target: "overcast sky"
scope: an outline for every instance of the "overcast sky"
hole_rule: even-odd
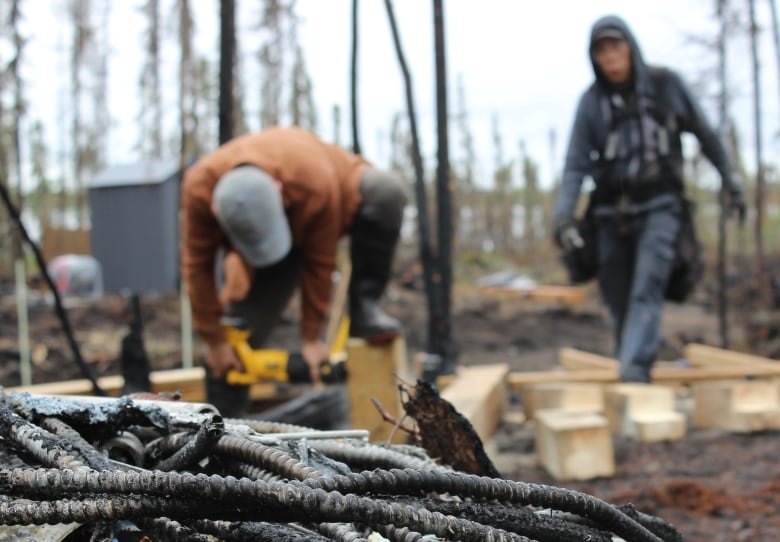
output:
[[[518,157],[518,141],[525,140],[530,155],[540,164],[542,180],[548,181],[560,169],[578,96],[594,78],[586,53],[590,25],[600,16],[609,13],[621,15],[634,30],[648,62],[674,67],[692,84],[716,64],[715,55],[690,42],[690,36],[714,37],[718,27],[711,16],[713,0],[612,1],[608,0],[452,0],[444,2],[451,114],[456,108],[456,79],[462,76],[480,165],[479,176],[487,184],[494,161],[491,124],[493,115],[498,115],[505,160]],[[389,149],[387,141],[393,113],[405,110],[403,79],[396,59],[383,0],[360,0],[360,77],[359,84],[360,130],[365,156],[379,165],[387,164]],[[320,117],[319,133],[327,139],[333,139],[332,106],[339,103],[342,110],[341,143],[350,144],[349,116],[350,24],[351,0],[298,0],[298,12],[302,18],[300,31]],[[42,119],[53,145],[59,145],[57,98],[68,85],[67,55],[57,50],[69,39],[67,26],[62,25],[61,0],[36,0],[25,2],[28,64],[24,73],[30,102],[30,117]],[[113,125],[108,156],[112,164],[137,160],[137,82],[140,69],[142,20],[136,8],[142,1],[113,1],[111,18],[110,103]],[[430,172],[436,143],[432,3],[421,0],[394,0],[404,50],[412,73],[420,134]],[[777,162],[779,119],[777,73],[768,0],[756,0],[761,33],[762,84],[766,161]],[[733,43],[730,59],[734,95],[733,112],[742,133],[746,162],[753,165],[752,85],[748,39],[741,37]],[[217,59],[218,1],[196,0],[198,51]],[[257,48],[253,26],[258,14],[258,1],[238,0],[240,45],[247,52]],[[164,48],[165,104],[170,112],[176,108],[176,51],[171,43]],[[259,82],[249,68],[245,83],[251,128],[257,127]],[[450,126],[452,161],[460,159],[457,126]],[[551,157],[549,142],[551,129],[557,136],[556,153]],[[163,0],[163,15],[169,19],[173,0]],[[716,120],[713,101],[704,102],[713,124]],[[748,1],[734,1],[742,9]],[[171,117],[166,130],[173,130]]]

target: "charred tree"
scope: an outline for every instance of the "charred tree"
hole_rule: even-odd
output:
[[[179,151],[180,168],[182,171],[190,158],[194,157],[196,153],[196,134],[197,122],[195,112],[195,80],[196,64],[193,52],[193,45],[194,25],[191,8],[190,0],[177,0],[175,6],[177,39],[179,48],[178,89]]]
[[[423,278],[429,318],[427,352],[441,358],[442,353],[436,341],[436,322],[442,307],[438,291],[437,281],[440,277],[438,262],[433,249],[428,208],[428,196],[426,190],[424,169],[419,140],[411,77],[401,43],[392,0],[385,0],[385,5],[396,54],[404,80],[405,94],[409,127],[410,142],[409,146],[414,172],[420,258],[423,269]],[[438,373],[443,361],[438,358],[434,372]]]
[[[759,31],[756,20],[755,7],[755,0],[748,0],[750,23],[750,34],[753,86],[754,143],[755,147],[756,170],[755,197],[756,216],[755,223],[756,269],[759,288],[758,297],[765,306],[770,302],[770,294],[768,286],[764,248],[764,225],[766,184],[764,172],[761,109],[761,77],[758,47],[758,35]]]
[[[775,52],[776,69],[778,78],[780,78],[780,21],[778,21],[778,16],[776,2],[775,0],[768,0],[771,12],[773,41],[774,42]],[[780,85],[778,85],[778,90],[780,93]]]
[[[284,45],[285,35],[283,25],[285,7],[282,0],[267,0],[264,4],[263,13],[259,28],[266,34],[266,38],[260,49],[258,54],[261,70],[261,102],[260,123],[262,128],[279,124],[281,119],[281,103],[284,66]]]
[[[727,307],[727,262],[728,232],[727,228],[728,208],[725,187],[720,190],[719,198],[717,274],[718,278],[718,313],[719,329],[722,348],[729,348],[730,342]],[[726,142],[728,131],[728,117],[729,101],[727,71],[727,42],[730,30],[728,0],[716,0],[716,11],[719,22],[719,32],[717,40],[718,60],[718,77],[720,89],[719,96],[719,128],[720,138]]]
[[[22,17],[21,10],[21,0],[12,0],[9,21],[11,27],[14,56],[11,61],[8,70],[13,86],[13,111],[12,142],[14,150],[13,154],[15,169],[16,187],[18,202],[20,209],[24,204],[21,132],[25,110],[23,92],[23,84],[20,71],[23,50],[25,41],[21,34],[20,27]],[[22,257],[22,241],[18,231],[12,241],[12,257],[14,261]]]
[[[141,103],[139,118],[141,131],[139,145],[142,156],[160,158],[162,150],[162,114],[160,68],[160,0],[147,0],[141,9],[147,20],[147,26],[144,37],[144,62],[139,80]]]
[[[234,52],[232,93],[233,101],[233,126],[234,136],[245,134],[248,130],[246,119],[245,100],[242,71],[241,66],[241,53],[239,41],[236,40]]]
[[[236,38],[235,29],[235,0],[220,0],[220,58],[219,87],[219,144],[223,144],[232,138],[234,134],[234,102],[233,93],[235,49]]]
[[[512,187],[512,181],[513,163],[504,161],[503,140],[500,130],[497,113],[492,118],[493,141],[495,154],[493,198],[492,209],[498,209],[498,224],[494,223],[494,230],[492,235],[495,241],[497,250],[504,252],[513,252],[512,239],[513,200]],[[490,212],[491,208],[485,211]]]
[[[295,126],[299,126],[309,130],[316,131],[317,125],[317,114],[313,97],[313,88],[312,81],[307,71],[305,57],[301,45],[296,45],[291,73],[291,87],[289,108],[291,117],[291,123]]]
[[[437,165],[436,188],[438,248],[438,263],[440,274],[439,291],[440,299],[440,311],[435,322],[435,351],[441,358],[441,374],[451,374],[455,373],[455,349],[452,339],[452,329],[451,306],[453,275],[452,247],[453,239],[452,201],[453,197],[449,156],[449,123],[447,91],[446,47],[444,27],[444,15],[443,0],[433,0],[434,38],[436,77],[437,143]]]
[[[358,46],[358,0],[352,0],[351,39],[351,74],[350,78],[351,86],[350,102],[351,108],[352,151],[357,154],[361,154],[361,149],[358,125],[358,109],[357,104],[358,100],[357,87]]]
[[[92,38],[92,30],[88,19],[89,9],[89,0],[70,0],[70,13],[73,26],[73,36],[71,50],[71,138],[73,149],[73,174],[76,185],[76,209],[78,226],[82,227],[82,208],[84,203],[83,188],[84,153],[82,151],[82,140],[83,124],[81,103],[82,93],[82,81],[80,72],[84,63],[84,59],[87,48]]]
[[[144,326],[141,304],[141,299],[139,293],[134,293],[130,298],[126,309],[128,324],[128,332],[121,341],[120,354],[120,367],[124,382],[122,390],[123,395],[141,392],[152,392],[150,377],[150,362],[145,347],[143,334]]]
[[[112,4],[111,0],[99,0],[98,6],[99,16],[98,34],[95,45],[93,64],[92,68],[95,74],[95,79],[92,91],[92,96],[94,103],[94,108],[92,126],[90,130],[90,147],[92,151],[92,156],[88,166],[88,172],[93,173],[98,169],[104,167],[107,162],[111,120],[108,102],[108,93],[109,65],[108,60],[110,49],[110,31],[109,27],[110,13]]]
[[[7,117],[4,104],[1,98],[5,91],[5,75],[7,67],[0,63],[0,186],[7,190],[8,186],[9,168],[9,155],[10,151],[7,139]],[[5,220],[5,225],[0,236],[0,266],[0,278],[5,274],[12,277],[13,260],[10,256],[8,242],[11,230],[10,221]],[[0,17],[0,30],[5,31],[5,21]]]
[[[41,231],[46,231],[50,225],[51,205],[51,187],[47,172],[49,165],[49,151],[46,144],[43,125],[39,119],[33,123],[29,134],[31,175],[35,183],[35,188],[32,194],[32,201],[28,201],[28,208],[34,205],[36,214],[40,222]]]
[[[317,118],[313,97],[313,86],[307,70],[303,48],[299,45],[298,28],[299,21],[296,11],[296,0],[267,0],[264,5],[258,28],[264,37],[257,56],[261,69],[260,120],[261,129],[286,122],[312,130],[316,130]]]
[[[476,192],[474,178],[474,172],[476,164],[476,156],[473,137],[469,121],[469,116],[465,93],[465,87],[462,75],[458,76],[457,83],[457,90],[458,110],[455,117],[460,138],[461,151],[463,155],[461,171],[457,178],[457,187],[460,198],[454,214],[455,245],[477,250],[482,244],[481,234],[478,230],[478,220]]]
[[[54,310],[60,320],[61,324],[75,361],[86,377],[91,382],[94,394],[105,397],[106,392],[100,387],[94,367],[88,364],[83,358],[69,319],[56,286],[48,272],[45,260],[38,246],[30,237],[21,218],[19,210],[13,202],[8,191],[4,185],[0,184],[0,197],[12,221],[19,230],[20,234],[33,253],[40,272],[51,292],[54,300]]]
[[[538,202],[538,169],[536,164],[530,157],[526,151],[525,144],[521,140],[520,145],[520,155],[522,166],[522,177],[524,181],[523,199],[524,205],[524,211],[523,215],[524,221],[524,235],[525,245],[528,250],[533,249],[536,245],[538,238],[534,217]]]
[[[76,184],[75,188],[76,214],[78,227],[84,227],[86,219],[85,179],[102,165],[105,155],[105,141],[107,137],[108,121],[100,116],[107,116],[107,50],[100,50],[106,41],[101,41],[107,31],[107,3],[95,3],[91,0],[69,0],[69,14],[73,29],[70,52],[71,98],[71,134],[73,178]],[[99,36],[91,17],[103,6],[101,26],[103,36]]]

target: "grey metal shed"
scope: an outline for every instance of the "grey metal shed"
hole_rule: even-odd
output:
[[[179,276],[178,225],[180,165],[179,159],[151,159],[138,163],[112,166],[97,174],[88,184],[88,190],[92,224],[91,233],[92,254],[100,263],[103,270],[104,288],[106,292],[131,291],[141,293],[157,293],[175,291],[178,287]]]

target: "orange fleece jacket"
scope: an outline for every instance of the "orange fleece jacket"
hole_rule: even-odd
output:
[[[304,340],[317,340],[320,336],[329,304],[338,239],[348,231],[360,203],[359,185],[361,176],[368,163],[360,157],[331,144],[325,143],[312,133],[299,128],[275,127],[235,138],[199,160],[186,171],[182,186],[181,200],[182,214],[182,237],[181,258],[183,278],[188,287],[195,328],[202,341],[214,345],[224,340],[220,320],[222,309],[218,296],[215,278],[215,261],[219,249],[230,245],[212,210],[212,194],[221,175],[240,165],[251,163],[281,182],[282,198],[292,235],[293,246],[302,249],[302,322],[301,335]]]

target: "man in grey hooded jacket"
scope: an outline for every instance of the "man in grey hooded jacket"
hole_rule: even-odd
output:
[[[592,179],[595,187],[590,196],[591,210],[596,223],[597,276],[603,299],[613,319],[621,380],[625,382],[651,382],[651,369],[659,346],[661,317],[666,287],[671,273],[684,211],[683,160],[680,133],[687,132],[696,135],[704,154],[717,169],[732,208],[744,218],[745,209],[744,196],[724,148],[681,78],[670,69],[646,66],[638,45],[627,24],[617,16],[606,16],[595,22],[591,30],[589,53],[596,79],[581,97],[570,138],[562,181],[555,206],[555,241],[567,254],[582,248],[584,242],[577,229],[574,217],[584,178]]]

